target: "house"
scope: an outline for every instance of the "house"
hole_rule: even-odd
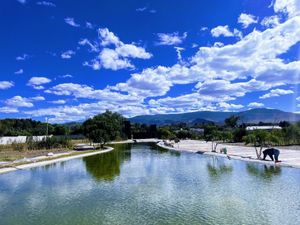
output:
[[[279,130],[283,129],[279,126],[247,126],[246,129],[248,131],[261,130],[265,130],[269,131],[274,130]]]

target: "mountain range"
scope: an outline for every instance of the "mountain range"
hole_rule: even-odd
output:
[[[295,122],[300,121],[300,114],[286,112],[276,109],[257,108],[239,112],[231,112],[209,111],[201,111],[193,112],[178,114],[165,114],[147,115],[143,115],[130,118],[129,120],[134,123],[155,124],[159,125],[163,125],[181,123],[195,124],[196,123],[215,123],[220,124],[224,123],[225,119],[233,115],[240,117],[240,123],[257,123],[261,122],[268,123],[277,123],[281,121]]]

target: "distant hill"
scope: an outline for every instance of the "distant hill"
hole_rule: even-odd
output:
[[[258,108],[245,111],[237,112],[224,112],[202,111],[188,113],[176,114],[168,114],[146,115],[138,116],[130,118],[129,120],[134,123],[157,124],[157,125],[174,124],[183,122],[191,124],[196,123],[204,123],[204,124],[213,122],[219,124],[223,123],[225,119],[232,115],[236,115],[241,118],[240,122],[249,123],[259,123],[257,122],[273,123],[283,121],[295,122],[300,120],[300,114],[290,113],[292,112],[286,112],[275,109]]]

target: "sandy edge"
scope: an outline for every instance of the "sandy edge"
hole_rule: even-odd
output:
[[[104,150],[86,153],[78,154],[79,155],[68,156],[51,160],[49,160],[37,162],[30,163],[13,167],[1,168],[0,170],[0,174],[6,173],[14,171],[26,169],[36,167],[43,166],[55,163],[69,160],[79,158],[95,155],[109,152],[113,150],[115,148],[110,147],[106,147],[106,149]]]
[[[100,154],[109,152],[113,150],[115,148],[109,147],[105,150],[98,151],[80,154],[72,156],[68,156],[51,160],[42,161],[38,162],[30,163],[13,167],[1,168],[0,170],[0,174],[6,173],[14,171],[26,169],[36,167],[48,165],[53,163],[65,161],[73,159],[85,157]],[[217,153],[210,152],[206,151],[198,151],[202,153],[200,154],[226,158],[230,157],[230,159],[246,161],[247,162],[258,163],[270,165],[274,165],[274,162],[270,161],[265,161],[249,158],[245,158],[240,156],[232,155],[228,155]],[[158,139],[144,139],[137,142],[138,143],[145,143],[156,142],[157,146],[171,151],[184,152],[192,153],[196,154],[198,153],[194,151],[190,151],[182,149],[178,149],[167,146],[166,146]],[[278,166],[282,166],[296,168],[300,169],[300,166],[298,166],[286,163],[279,163],[275,164]],[[112,142],[112,144],[131,143],[135,143],[131,140],[126,140],[128,141]]]
[[[255,163],[259,163],[267,165],[272,165],[288,167],[300,169],[300,166],[290,164],[281,162],[282,163],[276,163],[276,164],[272,161],[265,161],[251,158],[247,158],[235,155],[226,155],[224,154],[205,151],[197,151],[201,154],[205,155],[221,157],[226,158],[230,157],[230,159],[246,161],[247,162]],[[190,151],[182,149],[178,149],[167,146],[166,146],[161,142],[160,142],[156,144],[160,147],[171,151],[184,152],[192,153],[196,154],[198,153],[194,151]]]

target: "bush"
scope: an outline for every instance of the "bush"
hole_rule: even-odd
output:
[[[13,150],[17,151],[21,151],[20,152],[25,150],[25,145],[22,143],[13,142],[11,145]]]
[[[65,137],[57,137],[53,136],[51,137],[45,138],[41,141],[34,141],[32,137],[28,137],[26,141],[27,147],[30,150],[49,149],[58,148],[71,148],[72,146],[72,145],[69,139]]]

